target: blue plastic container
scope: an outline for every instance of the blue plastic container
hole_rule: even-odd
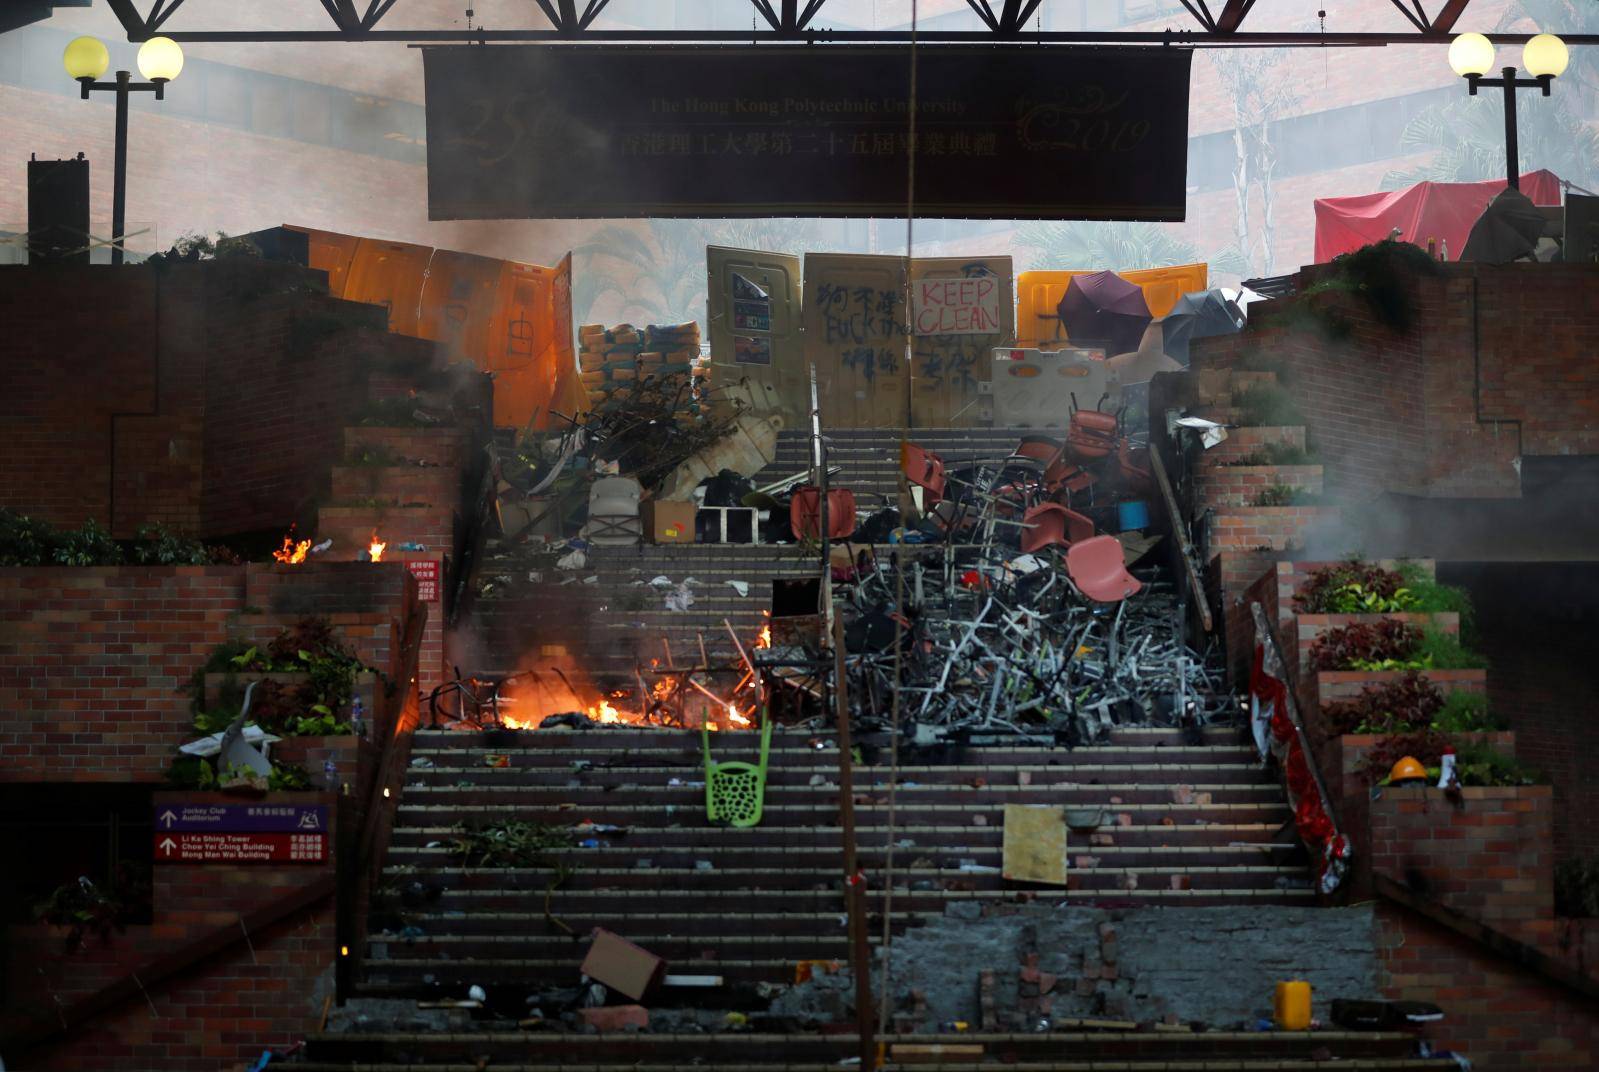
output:
[[[1120,531],[1138,530],[1147,528],[1149,524],[1149,517],[1148,504],[1143,501],[1125,501],[1118,504],[1118,520]]]

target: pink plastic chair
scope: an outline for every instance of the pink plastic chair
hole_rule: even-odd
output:
[[[1068,575],[1076,587],[1090,599],[1103,603],[1118,602],[1141,591],[1142,583],[1126,571],[1122,545],[1114,536],[1103,535],[1072,544],[1067,550],[1066,563]]]
[[[1095,532],[1093,521],[1059,503],[1047,502],[1030,507],[1022,517],[1024,527],[1020,540],[1021,552],[1031,553],[1047,546],[1075,544],[1092,538]]]

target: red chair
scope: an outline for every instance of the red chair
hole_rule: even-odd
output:
[[[1029,508],[1023,516],[1023,529],[1020,541],[1021,552],[1031,553],[1048,546],[1075,544],[1092,538],[1095,530],[1093,522],[1088,518],[1058,503],[1046,502]]]
[[[909,442],[901,442],[900,457],[902,469],[910,483],[923,488],[926,493],[923,503],[924,510],[942,499],[946,483],[944,462],[936,454]]]
[[[1120,436],[1120,415],[1099,410],[1082,410],[1077,408],[1075,395],[1068,430],[1067,443],[1070,453],[1080,462],[1096,461],[1105,457],[1116,449]]]
[[[796,489],[791,500],[791,528],[796,539],[819,539],[821,525],[820,516],[821,493],[819,488],[808,486]],[[847,539],[856,529],[856,505],[853,492],[847,489],[833,489],[828,492],[828,539],[833,540]]]
[[[1141,591],[1142,583],[1126,571],[1122,545],[1114,536],[1105,535],[1072,544],[1066,554],[1067,573],[1074,585],[1088,598],[1100,603],[1115,603]]]

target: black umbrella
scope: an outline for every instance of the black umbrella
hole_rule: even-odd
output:
[[[1145,328],[1152,318],[1141,288],[1109,271],[1073,276],[1057,307],[1057,314],[1073,344],[1102,343],[1110,355],[1136,351]]]
[[[1181,297],[1161,323],[1164,331],[1163,345],[1166,354],[1186,367],[1189,362],[1189,343],[1193,339],[1238,332],[1242,330],[1247,319],[1239,305],[1225,297],[1219,289],[1191,292]]]
[[[1492,264],[1505,264],[1533,253],[1544,230],[1544,216],[1528,197],[1518,190],[1507,187],[1494,198],[1473,226],[1460,257],[1461,261],[1475,261]]]

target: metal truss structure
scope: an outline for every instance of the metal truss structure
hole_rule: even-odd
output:
[[[144,14],[135,0],[107,0],[133,43],[161,34],[182,42],[380,41],[425,44],[507,42],[582,43],[903,43],[913,39],[908,30],[838,30],[816,25],[829,0],[749,0],[756,24],[752,30],[703,29],[595,28],[611,0],[531,0],[528,12],[541,15],[548,25],[514,29],[431,28],[395,29],[382,25],[399,0],[319,0],[333,26],[324,30],[235,29],[186,31],[170,22],[186,0],[155,0]],[[1178,0],[1199,26],[1151,31],[1047,31],[1027,28],[1047,0],[965,0],[985,28],[971,31],[934,30],[914,34],[920,44],[981,43],[1034,44],[1159,44],[1195,48],[1232,47],[1356,47],[1395,44],[1446,44],[1470,0],[1442,0],[1435,15],[1428,17],[1420,0],[1390,0],[1414,28],[1401,33],[1245,32],[1240,29],[1258,0],[1222,0],[1218,11],[1204,0]],[[1599,35],[1561,35],[1568,45],[1599,45]],[[1525,42],[1529,34],[1492,34],[1491,39],[1504,45]],[[274,0],[278,3],[311,3],[307,0]]]

